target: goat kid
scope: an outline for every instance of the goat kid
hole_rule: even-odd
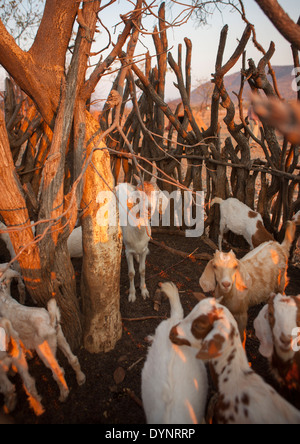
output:
[[[191,424],[202,423],[204,417],[208,388],[207,374],[204,364],[195,358],[195,351],[188,347],[180,348],[170,342],[169,335],[171,328],[183,319],[183,311],[176,286],[172,283],[163,283],[160,290],[168,297],[171,307],[171,317],[159,325],[155,333],[142,373],[142,399],[148,424]]]
[[[300,424],[300,412],[291,405],[283,398],[257,374],[249,368],[249,364],[238,333],[237,323],[227,308],[219,304],[212,298],[207,298],[199,303],[186,318],[171,330],[170,335],[171,341],[178,346],[185,345],[190,345],[198,350],[197,358],[204,361],[209,361],[212,375],[218,389],[218,400],[215,404],[213,418],[217,423],[230,424]]]
[[[242,235],[246,239],[252,250],[263,243],[269,241],[274,241],[273,236],[268,232],[264,226],[262,216],[237,199],[231,198],[224,200],[220,198],[214,198],[211,203],[211,206],[218,204],[220,205],[220,210],[221,214],[220,223],[219,250],[222,251],[222,243],[224,234],[230,231],[238,235]]]
[[[60,312],[55,299],[51,299],[48,303],[47,310],[43,308],[27,307],[20,304],[12,298],[9,291],[11,280],[15,277],[20,277],[19,273],[14,270],[9,269],[4,272],[0,271],[1,280],[0,297],[0,314],[9,320],[27,350],[35,350],[45,366],[51,370],[54,379],[58,384],[60,391],[60,401],[64,401],[68,398],[69,390],[64,377],[64,371],[59,365],[56,359],[57,346],[67,358],[69,363],[76,374],[78,385],[84,385],[86,378],[82,371],[77,357],[73,354],[61,328],[60,321]]]
[[[129,302],[135,302],[136,298],[136,291],[134,282],[135,274],[134,258],[139,263],[140,283],[141,294],[144,300],[150,296],[146,284],[145,276],[146,272],[146,258],[149,253],[148,245],[151,237],[151,230],[150,219],[158,207],[160,214],[164,212],[168,204],[168,200],[163,192],[159,190],[157,186],[149,182],[144,182],[142,186],[139,182],[137,186],[122,183],[116,187],[117,198],[119,202],[120,222],[128,267],[128,273],[130,285],[129,294]]]
[[[288,222],[285,239],[281,245],[276,242],[269,242],[261,245],[243,258],[244,259],[238,260],[233,252],[226,253],[216,252],[213,259],[209,262],[200,279],[200,285],[205,292],[214,292],[214,296],[218,299],[223,297],[222,302],[231,312],[237,320],[242,339],[247,325],[248,313],[248,308],[263,302],[266,302],[272,292],[283,292],[287,283],[287,270],[289,253],[295,234],[295,224],[292,222]]]
[[[45,412],[41,403],[41,398],[38,394],[35,383],[35,380],[30,376],[26,359],[25,354],[20,343],[19,337],[17,333],[13,328],[11,323],[8,319],[0,318],[0,327],[5,331],[5,350],[0,351],[0,391],[4,396],[4,400],[5,404],[4,409],[6,412],[10,412],[14,410],[16,405],[17,399],[14,385],[10,381],[7,376],[7,372],[12,368],[18,372],[23,382],[23,385],[27,395],[31,407],[37,416],[39,416]]]
[[[294,343],[299,342],[300,336],[297,340],[293,336],[293,332],[300,328],[300,296],[290,296],[284,295],[280,294],[272,294],[268,302],[260,312],[254,322],[255,333],[260,342],[259,353],[268,359],[272,373],[279,382],[291,389],[295,389],[300,392],[300,351],[295,351]]]

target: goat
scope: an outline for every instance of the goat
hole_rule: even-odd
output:
[[[23,382],[24,388],[27,394],[30,405],[38,417],[45,412],[41,403],[41,398],[38,394],[34,379],[30,376],[26,359],[25,354],[20,343],[19,337],[17,333],[13,328],[11,323],[8,319],[0,318],[0,328],[4,333],[2,346],[0,348],[0,392],[4,394],[4,399],[5,405],[4,409],[6,412],[10,412],[14,410],[17,402],[15,387],[10,381],[7,376],[7,372],[12,368],[16,370],[20,375]]]
[[[226,200],[219,198],[214,198],[211,203],[211,205],[220,204],[220,210],[221,214],[220,223],[219,250],[222,251],[222,242],[224,233],[231,231],[236,234],[244,237],[252,249],[256,248],[263,243],[269,241],[274,241],[273,236],[268,232],[264,226],[262,216],[237,199],[233,198],[229,198]]]
[[[297,332],[300,327],[300,296],[288,296],[280,294],[272,294],[267,304],[262,309],[254,322],[255,333],[260,342],[259,352],[269,360],[271,370],[276,379],[290,389],[295,389],[300,392],[300,353],[299,346],[295,347],[297,339],[293,338],[293,332]]]
[[[82,247],[82,228],[77,226],[72,232],[67,240],[67,244],[70,255],[71,258],[76,257],[82,257],[83,252]],[[11,259],[15,258],[16,254],[13,246],[6,226],[4,223],[0,222],[0,230],[3,231],[0,235],[0,238],[5,242],[7,250],[10,252]],[[21,271],[18,263],[15,269],[19,272]],[[35,236],[35,226],[31,226],[32,230]],[[31,222],[32,225],[35,222]]]
[[[200,279],[200,285],[205,292],[215,291],[214,295],[217,299],[223,297],[222,302],[232,313],[236,318],[242,338],[246,328],[247,322],[247,312],[249,307],[267,301],[272,292],[283,292],[287,283],[287,270],[289,253],[295,234],[296,228],[294,222],[288,222],[285,238],[282,244],[275,242],[264,243],[240,260],[238,260],[233,252],[226,253],[216,252],[213,259],[209,262]]]
[[[141,294],[144,300],[149,297],[149,292],[147,288],[145,278],[146,262],[146,258],[149,252],[148,246],[151,236],[151,229],[150,220],[158,205],[160,214],[164,212],[168,203],[168,200],[164,193],[158,189],[158,187],[149,182],[144,182],[143,186],[139,184],[135,186],[124,183],[119,184],[116,188],[116,194],[119,202],[120,224],[122,229],[123,239],[128,267],[128,273],[130,285],[129,294],[129,302],[135,302],[136,298],[136,291],[134,281],[135,275],[134,258],[139,263],[140,283]]]
[[[292,247],[291,254],[291,259],[293,263],[299,262],[299,249],[300,245],[299,241],[300,231],[300,211],[299,211],[293,216],[292,221],[296,224],[297,230],[296,228],[296,233],[295,240]]]
[[[53,377],[60,389],[60,401],[65,401],[69,393],[68,387],[64,377],[64,371],[59,365],[56,359],[57,346],[67,358],[69,363],[75,372],[78,384],[83,385],[86,379],[82,371],[77,357],[73,354],[67,341],[62,331],[60,323],[60,312],[55,299],[50,299],[47,306],[47,310],[43,308],[36,308],[23,306],[11,297],[9,290],[11,279],[21,276],[15,270],[9,269],[4,273],[0,271],[1,280],[2,282],[0,290],[0,314],[5,318],[9,319],[14,329],[18,334],[26,349],[31,350],[35,350],[42,361],[52,372]]]
[[[189,345],[198,350],[197,358],[203,361],[209,361],[212,375],[217,387],[218,399],[214,406],[213,420],[218,423],[243,424],[300,424],[300,412],[283,398],[257,374],[250,367],[238,333],[237,323],[227,308],[219,304],[212,298],[207,298],[200,302],[188,316],[176,326],[173,327],[170,333],[170,339],[176,345]]]
[[[203,421],[207,397],[208,387],[207,374],[204,364],[195,359],[195,352],[188,347],[180,348],[170,342],[169,335],[171,328],[183,319],[183,311],[176,286],[172,283],[162,283],[161,290],[169,299],[171,307],[171,315],[169,319],[161,323],[157,329],[142,372],[142,398],[148,424],[188,424],[199,423]]]
[[[75,258],[82,257],[83,253],[82,242],[82,227],[76,227],[72,232],[67,240],[67,244],[69,252],[71,258]],[[10,254],[11,260],[15,258],[16,254],[13,246],[6,226],[4,223],[0,222],[0,230],[3,231],[0,235],[0,238],[6,243],[6,247]],[[19,277],[15,276],[18,280],[18,287],[20,299],[20,303],[24,305],[26,300],[26,291],[24,283],[21,276],[21,269],[18,261],[16,260],[12,265],[13,269],[20,273]],[[35,226],[32,226],[33,235],[35,233]],[[2,269],[8,264],[0,264]],[[30,223],[33,224],[33,222]]]
[[[300,225],[300,211],[299,211],[293,216],[292,220],[297,224],[295,225]]]

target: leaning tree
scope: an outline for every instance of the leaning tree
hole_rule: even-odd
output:
[[[83,329],[85,347],[92,352],[112,349],[121,334],[121,320],[119,306],[119,285],[121,238],[118,226],[112,228],[106,219],[98,226],[96,216],[102,204],[96,200],[99,192],[112,190],[114,183],[110,165],[110,158],[103,142],[104,136],[99,129],[99,125],[89,112],[86,105],[99,80],[116,58],[128,39],[128,63],[136,45],[143,1],[138,0],[130,13],[122,17],[124,26],[109,54],[104,60],[100,59],[90,77],[86,76],[92,46],[99,16],[103,8],[113,5],[113,0],[102,6],[103,1],[83,2],[81,8],[76,0],[46,0],[42,19],[31,47],[27,52],[21,49],[0,20],[0,63],[24,92],[29,96],[41,116],[44,133],[51,142],[44,156],[44,162],[38,188],[38,209],[35,238],[30,225],[30,219],[25,197],[26,183],[22,184],[15,168],[3,114],[0,115],[1,182],[0,212],[9,230],[27,288],[32,298],[42,306],[52,297],[56,297],[62,312],[63,329],[74,347],[81,342]],[[74,271],[67,248],[67,238],[74,228],[80,208],[84,209],[82,217],[84,255],[83,260],[82,286],[84,322],[82,323],[76,291]],[[66,69],[67,54],[74,29],[77,29],[70,66]],[[66,158],[71,154],[72,160],[70,171],[66,171]]]

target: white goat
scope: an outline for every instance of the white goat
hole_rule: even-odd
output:
[[[73,230],[68,239],[67,244],[70,255],[71,258],[76,257],[82,257],[83,253],[82,246],[82,227],[78,227]],[[0,230],[3,231],[0,235],[0,238],[5,242],[7,250],[8,250],[12,260],[16,255],[16,254],[10,238],[10,236],[6,226],[4,223],[0,222]],[[35,236],[35,226],[32,226],[32,231]],[[19,268],[14,268],[18,271],[20,271]],[[17,262],[17,267],[19,267],[19,265]],[[32,225],[35,222],[31,222]]]
[[[204,364],[195,358],[195,352],[187,346],[180,348],[170,342],[169,335],[171,328],[183,319],[183,311],[176,286],[172,283],[163,283],[160,290],[165,293],[169,299],[171,307],[171,317],[158,326],[142,372],[142,399],[148,424],[189,424],[202,423],[204,417],[208,388],[207,374]],[[185,345],[183,341],[180,345]]]
[[[171,330],[170,337],[171,341],[179,346],[183,343],[199,350],[196,358],[205,361],[209,361],[213,370],[214,381],[217,381],[218,399],[214,407],[213,420],[218,423],[241,424],[300,424],[300,412],[283,398],[257,374],[249,368],[248,360],[242,345],[238,332],[237,323],[227,308],[217,303],[215,299],[209,298],[200,302],[186,318]]]
[[[135,275],[134,258],[139,263],[140,283],[141,294],[144,300],[149,297],[149,292],[147,288],[145,279],[146,259],[149,252],[148,246],[151,236],[151,229],[150,220],[159,205],[159,212],[163,214],[168,204],[168,200],[163,192],[158,189],[158,187],[148,182],[144,182],[143,187],[141,184],[135,186],[124,183],[119,184],[116,188],[116,193],[119,204],[120,223],[122,230],[126,256],[128,267],[128,274],[130,283],[129,298],[129,302],[135,302],[136,298],[136,291],[134,281]]]
[[[238,260],[233,252],[225,253],[216,252],[214,258],[210,261],[200,279],[200,285],[205,292],[215,291],[214,296],[218,299],[223,297],[222,302],[232,313],[235,317],[238,323],[240,333],[242,338],[246,328],[247,322],[247,312],[249,307],[267,301],[272,292],[283,292],[287,283],[287,279],[286,275],[287,271],[289,253],[295,234],[296,228],[294,222],[288,222],[285,239],[281,245],[276,242],[269,242],[261,245],[243,258],[244,259]]]
[[[23,382],[24,388],[27,394],[30,405],[38,417],[40,415],[45,412],[41,403],[41,399],[37,391],[34,379],[30,376],[27,363],[24,352],[20,343],[18,334],[13,328],[10,321],[4,318],[0,318],[0,328],[3,335],[2,338],[2,342],[0,345],[0,392],[4,394],[5,400],[4,410],[9,412],[13,411],[16,405],[17,400],[16,396],[15,387],[10,381],[7,376],[7,372],[12,368],[17,370]]]
[[[299,211],[293,216],[292,220],[297,224],[295,225],[300,225],[300,211]]]
[[[221,214],[220,223],[219,250],[222,251],[222,247],[223,235],[229,231],[231,231],[238,235],[242,235],[250,245],[251,249],[258,247],[261,244],[268,241],[274,241],[273,236],[268,232],[264,226],[262,216],[237,199],[233,198],[228,198],[227,200],[223,200],[220,198],[216,198],[212,200],[211,205],[220,204],[220,210]]]
[[[60,392],[60,401],[65,401],[69,394],[69,390],[64,377],[64,371],[59,365],[56,359],[57,346],[67,358],[69,363],[75,372],[78,384],[82,386],[85,382],[85,375],[82,373],[78,359],[72,352],[61,329],[60,320],[60,313],[54,298],[48,302],[47,309],[27,307],[20,304],[12,298],[9,291],[11,279],[20,275],[14,270],[9,269],[4,274],[0,271],[2,284],[0,290],[0,314],[4,317],[10,320],[14,329],[18,334],[26,349],[31,350],[35,350],[42,361],[52,372],[53,377],[59,386]]]
[[[260,342],[259,352],[269,360],[271,370],[278,381],[289,388],[293,388],[300,391],[300,329],[300,296],[288,296],[280,294],[273,294],[270,298],[268,304],[264,306],[255,320],[254,323],[255,332]]]
[[[75,258],[82,257],[83,253],[82,242],[82,227],[76,227],[72,232],[67,240],[67,244],[69,252],[71,258]],[[12,265],[13,269],[20,273],[19,277],[15,276],[18,280],[18,287],[20,299],[20,303],[24,305],[26,300],[26,289],[23,280],[21,276],[21,269],[18,261],[16,260]],[[0,233],[0,238],[5,242],[7,250],[10,252],[11,260],[15,258],[16,254],[10,238],[9,232],[4,230],[8,230],[7,229],[6,225],[0,222],[0,230],[3,230],[5,232]],[[35,226],[32,226],[32,231],[35,236]],[[2,269],[8,264],[0,264]],[[35,222],[31,222],[32,225]]]

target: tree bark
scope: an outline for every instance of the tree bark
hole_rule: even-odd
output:
[[[4,117],[0,109],[0,156],[1,160],[0,169],[0,213],[3,218],[6,225],[10,230],[10,235],[13,246],[17,255],[21,253],[18,259],[27,288],[34,297],[36,288],[41,285],[42,281],[41,276],[41,264],[38,246],[35,244],[25,200],[22,190],[14,165],[5,124]],[[23,246],[28,246],[23,252]]]
[[[300,51],[300,28],[289,16],[280,5],[277,0],[256,0],[256,2],[271,21],[280,33],[294,46]]]
[[[114,180],[110,169],[110,157],[102,142],[98,144],[97,139],[91,143],[87,142],[99,129],[99,124],[90,114],[86,113],[86,135],[87,157],[91,154],[94,147],[101,148],[93,153],[92,163],[86,171],[83,195],[83,199],[87,208],[82,218],[83,236],[83,248],[84,254],[83,259],[82,282],[81,291],[84,296],[83,301],[83,308],[85,321],[84,334],[84,346],[91,353],[105,352],[113,349],[116,343],[121,338],[122,330],[120,307],[120,273],[122,242],[122,238],[119,226],[109,226],[108,217],[104,226],[100,226],[96,215],[102,206],[96,202],[100,191],[108,191],[108,199],[113,199]]]

